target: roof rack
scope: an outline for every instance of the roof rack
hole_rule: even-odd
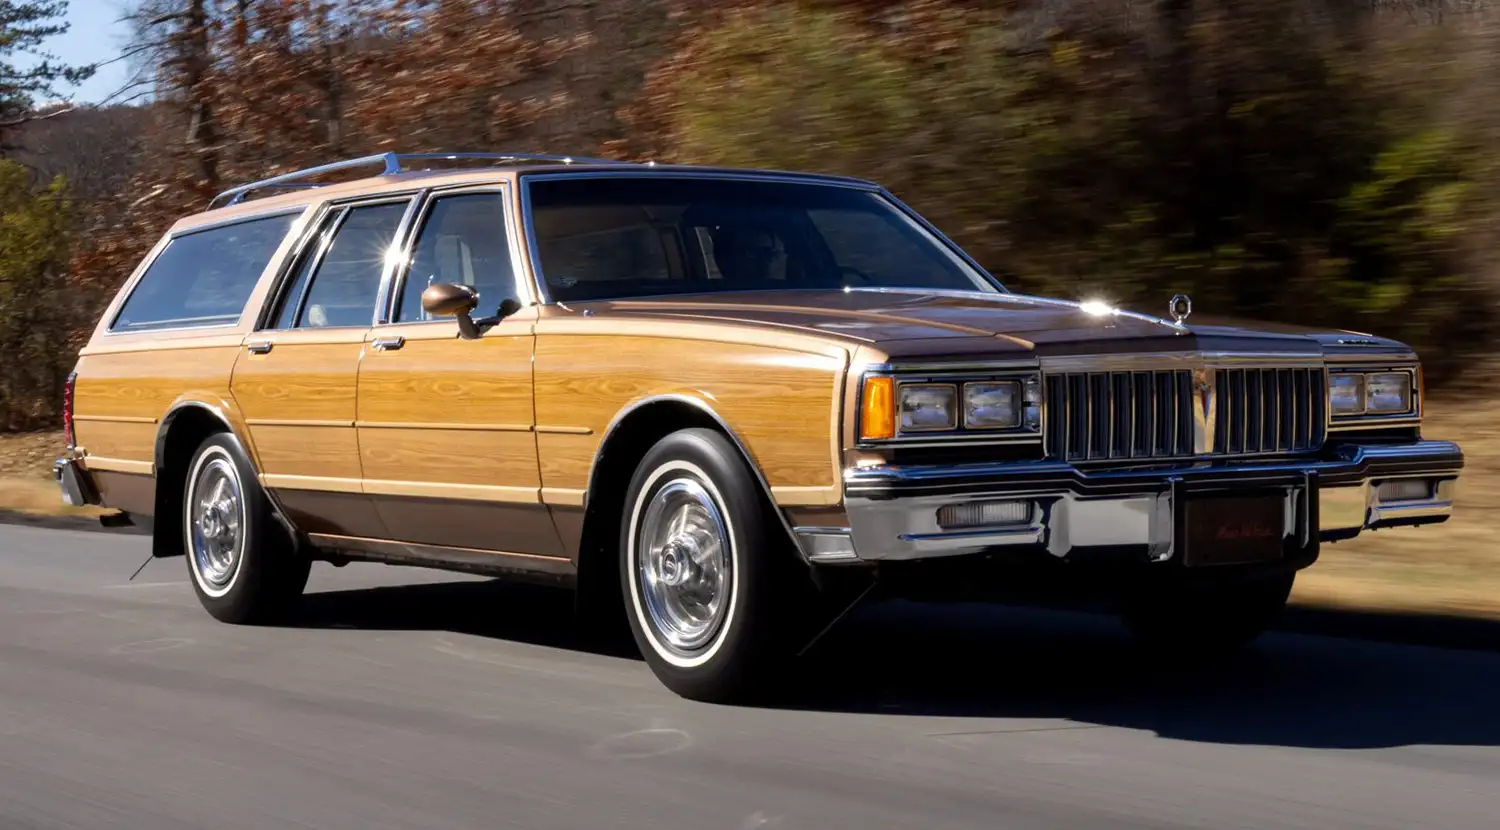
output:
[[[210,200],[209,209],[238,204],[251,192],[267,189],[291,189],[320,187],[326,184],[307,180],[329,173],[364,167],[381,166],[382,170],[374,175],[386,176],[409,172],[416,168],[403,167],[403,162],[426,160],[480,160],[498,163],[526,161],[531,162],[556,162],[566,164],[577,162],[604,164],[629,164],[630,162],[574,156],[519,153],[385,153],[336,162],[289,173],[225,190]],[[220,204],[227,197],[229,201]]]

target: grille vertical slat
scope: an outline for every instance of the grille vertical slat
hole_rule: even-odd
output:
[[[1047,375],[1046,390],[1049,411],[1046,444],[1049,457],[1073,461],[1157,459],[1191,456],[1195,451],[1194,384],[1191,370],[1158,370],[1146,371],[1060,373]],[[1307,368],[1236,369],[1215,371],[1214,417],[1216,424],[1211,454],[1229,456],[1305,452],[1319,448],[1325,439],[1325,382],[1322,370]]]
[[[1324,389],[1321,370],[1306,368],[1270,368],[1219,371],[1217,381],[1217,435],[1214,448],[1217,454],[1272,454],[1309,451],[1321,446],[1324,436],[1322,413]]]
[[[1053,413],[1067,413],[1061,418],[1048,416],[1052,423],[1062,422],[1059,428],[1049,430],[1047,445],[1050,456],[1071,461],[1177,457],[1192,454],[1191,372],[1172,370],[1148,372],[1074,373],[1048,375],[1047,382],[1048,404]]]

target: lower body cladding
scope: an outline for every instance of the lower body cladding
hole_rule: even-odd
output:
[[[851,468],[844,476],[848,527],[794,527],[804,558],[817,565],[910,562],[986,554],[1030,554],[1054,561],[1175,564],[1190,568],[1242,565],[1311,565],[1321,542],[1352,538],[1364,530],[1442,522],[1451,515],[1457,478],[1464,461],[1459,447],[1448,442],[1420,441],[1398,444],[1331,444],[1320,457],[1301,460],[1209,460],[1170,465],[1083,469],[1070,464],[1049,461],[916,467]]]

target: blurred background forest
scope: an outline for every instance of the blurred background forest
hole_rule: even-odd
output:
[[[239,182],[378,151],[526,151],[819,170],[877,179],[938,224],[1015,290],[1096,298],[1159,314],[1174,291],[1192,292],[1197,312],[1337,326],[1401,337],[1418,346],[1432,382],[1450,389],[1488,374],[1482,361],[1496,346],[1500,182],[1500,7],[1484,0],[922,0],[907,2],[816,0],[143,0],[129,11],[136,41],[123,55],[136,79],[106,107],[54,103],[84,66],[19,70],[11,54],[57,20],[60,3],[0,0],[0,432],[57,426],[63,380],[99,310],[171,221]]]

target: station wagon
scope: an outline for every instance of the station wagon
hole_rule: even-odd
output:
[[[1144,647],[1189,656],[1237,649],[1275,621],[1299,571],[1316,563],[1321,546],[1375,529],[1446,521],[1464,459],[1458,446],[1421,437],[1424,381],[1418,357],[1404,344],[1372,334],[1201,318],[1187,296],[1162,297],[1160,316],[1083,298],[1055,299],[1016,293],[879,184],[826,175],[507,154],[379,154],[238,186],[171,227],[122,285],[81,353],[66,389],[67,450],[54,469],[66,502],[109,506],[152,531],[154,556],[184,556],[192,587],[210,615],[232,624],[284,621],[305,588],[311,562],[373,561],[553,581],[576,588],[582,610],[623,618],[653,673],[675,693],[724,701],[764,689],[812,636],[857,598],[966,598],[1033,585],[1105,585]]]

